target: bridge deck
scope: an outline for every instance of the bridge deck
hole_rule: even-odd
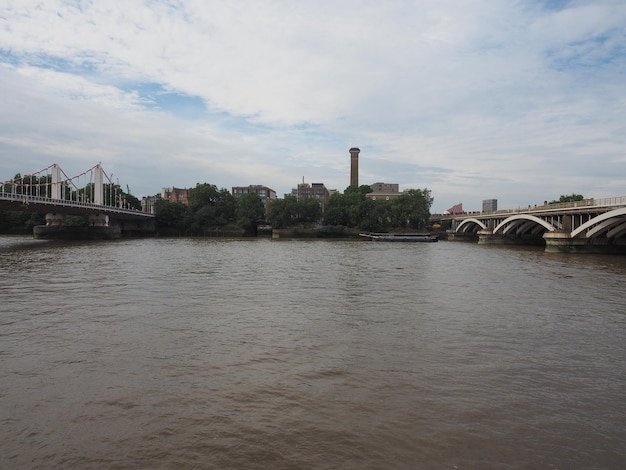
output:
[[[91,214],[96,214],[115,215],[116,219],[128,220],[133,219],[147,219],[154,218],[155,215],[137,210],[120,208],[116,207],[76,201],[72,201],[60,199],[54,199],[42,197],[9,193],[0,193],[0,210],[9,210],[48,213],[58,213],[72,215],[87,216]]]

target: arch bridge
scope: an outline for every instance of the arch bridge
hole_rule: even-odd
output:
[[[68,177],[58,164],[52,164],[46,168],[25,176],[18,175],[10,180],[0,182],[0,210],[10,210],[46,213],[46,225],[34,227],[34,238],[119,238],[123,232],[132,233],[150,233],[155,231],[155,215],[131,207],[127,197],[118,184],[114,184],[111,178],[99,164],[73,177]],[[71,227],[63,223],[66,215],[86,216],[88,220],[88,227]]]
[[[448,238],[457,239],[478,239],[478,244],[525,244],[546,245],[546,251],[565,252],[626,252],[626,196],[620,197],[597,199],[589,199],[568,203],[549,204],[521,209],[451,215],[452,223]]]

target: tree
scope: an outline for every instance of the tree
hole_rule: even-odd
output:
[[[257,222],[264,219],[264,207],[260,197],[254,193],[247,193],[236,199],[236,209],[235,211],[237,224],[244,229],[246,235],[252,236],[256,236],[257,232]]]
[[[158,231],[169,235],[184,233],[187,228],[185,223],[186,221],[188,209],[184,204],[178,203],[174,203],[160,198],[154,203],[154,208],[156,215],[156,223]]]
[[[301,225],[312,225],[320,220],[322,214],[320,201],[314,197],[303,197],[299,198],[290,195],[282,199],[278,199],[271,202],[269,217],[272,226],[279,229]]]
[[[583,195],[573,193],[570,195],[561,195],[559,199],[560,200],[554,200],[549,203],[549,204],[562,203],[580,201],[584,199]]]
[[[297,215],[296,219],[297,223],[305,225],[310,225],[318,222],[322,216],[321,202],[315,197],[304,197],[298,199],[296,207],[297,207]]]
[[[273,227],[279,229],[289,227],[296,225],[297,215],[297,207],[298,201],[295,196],[288,195],[283,199],[278,199],[271,202],[269,213],[269,221]]]
[[[388,230],[393,220],[393,209],[391,201],[383,200],[372,201],[367,214],[360,222],[359,227],[364,230],[371,232],[383,232]]]
[[[32,233],[33,227],[37,225],[45,225],[45,213],[30,213],[26,211],[0,211],[0,233]]]
[[[429,189],[417,190],[410,190],[394,199],[392,203],[393,223],[394,227],[421,229],[429,225],[430,214],[430,210],[433,200]]]
[[[206,183],[201,184],[197,184],[195,188],[191,189],[189,196],[189,207],[193,212],[204,206],[212,206],[216,204],[221,197],[220,190],[214,185]]]
[[[329,199],[326,212],[325,223],[329,225],[341,225],[349,227],[359,227],[364,219],[368,216],[373,207],[373,201],[366,196],[367,193],[371,192],[371,188],[365,184],[358,187],[354,186],[349,186],[342,194],[334,193]]]
[[[192,232],[201,234],[210,229],[218,227],[222,227],[235,220],[235,200],[228,190],[224,189],[219,189],[214,185],[205,183],[197,185],[190,191],[188,221],[189,227]]]
[[[338,193],[333,193],[329,198],[326,206],[325,217],[325,224],[328,225],[341,226],[339,225],[347,226],[344,205],[344,199],[342,194]]]

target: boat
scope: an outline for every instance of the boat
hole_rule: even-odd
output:
[[[428,234],[415,234],[405,233],[401,234],[383,233],[375,233],[372,232],[368,233],[360,233],[359,236],[366,240],[388,242],[438,242],[438,237]]]

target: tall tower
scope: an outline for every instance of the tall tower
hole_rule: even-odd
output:
[[[354,186],[358,187],[358,158],[360,150],[359,148],[354,147],[349,150],[351,157],[350,185],[350,186]]]

